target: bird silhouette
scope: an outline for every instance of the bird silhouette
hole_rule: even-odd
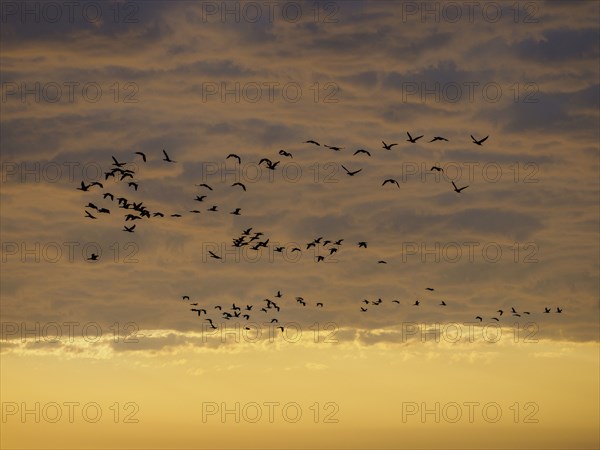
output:
[[[305,141],[305,143],[309,143],[314,144],[318,146],[319,146],[321,145],[317,142],[313,140],[309,140]]]
[[[441,168],[437,166],[432,166],[430,170],[431,171],[435,170],[439,172],[443,172],[443,168]]]
[[[163,161],[175,163],[176,161],[170,159],[170,158],[166,151],[163,149],[162,151],[164,155]]]
[[[141,156],[144,162],[146,162],[147,161],[146,156],[143,152],[138,152],[140,151],[134,153],[137,154]]]
[[[227,159],[232,158],[237,159],[238,163],[241,164],[241,159],[239,155],[231,153],[233,154],[229,154],[226,158]]]
[[[85,185],[85,184],[82,180],[81,185],[81,186],[77,188],[77,190],[86,191],[88,191],[91,185]]]
[[[96,217],[91,214],[91,213],[86,210],[86,212],[85,210],[86,216],[84,217],[92,219],[97,219]]]
[[[440,136],[436,136],[430,141],[428,142],[432,143],[430,142],[441,141],[447,141],[449,140],[445,138]]]
[[[446,305],[445,301],[442,300],[440,304],[440,306],[447,306],[447,303]]]
[[[323,307],[323,303],[319,302],[317,302],[316,305],[318,307]]]
[[[208,251],[209,254],[211,258],[216,259],[222,259],[222,258],[211,251]]]
[[[326,147],[335,151],[339,151],[345,148],[335,146],[323,145]]]
[[[236,182],[231,185],[232,187],[237,186],[243,187],[241,188],[245,191],[246,191],[246,187],[243,183],[239,182]]]
[[[369,156],[370,157],[371,157],[371,153],[368,151],[363,149],[359,149],[355,151],[353,155],[356,155],[360,153],[363,153]]]
[[[292,154],[282,149],[278,151],[278,153],[283,156],[293,158]]]
[[[484,142],[488,139],[489,135],[484,138],[480,139],[482,140],[478,140],[472,135],[469,136],[472,138],[474,144],[481,146],[483,143]]]
[[[411,133],[407,132],[408,137],[407,141],[412,143],[416,143],[417,140],[423,137],[423,135],[414,138],[409,134]]]
[[[92,261],[97,261],[99,257],[99,255],[98,254],[92,253],[88,259],[87,257],[87,260]]]
[[[397,181],[393,179],[387,179],[382,183],[382,187],[383,186],[388,183],[391,183],[396,184],[399,189],[400,189],[400,187]]]
[[[217,205],[213,205],[211,208],[207,209],[207,211],[215,212],[219,211],[217,209]]]
[[[234,215],[240,215],[241,208],[237,208],[233,211],[229,213],[231,214]]]
[[[381,147],[387,150],[391,150],[393,146],[399,145],[397,143],[387,144],[383,141],[382,140],[383,147]]]
[[[414,304],[412,305],[415,306],[419,306],[420,302],[419,300],[416,300]]]
[[[481,318],[483,317],[477,316],[474,318],[479,319],[479,320],[481,323],[483,319]]]
[[[124,226],[124,229],[122,231],[130,232],[134,232],[134,230],[136,226],[135,224],[130,227]]]
[[[361,248],[361,247],[363,248],[367,248],[367,242],[361,241],[362,242],[358,242],[358,247]]]
[[[205,187],[210,190],[211,190],[212,192],[213,188],[207,184],[204,183],[200,184],[194,185],[200,187]]]
[[[454,191],[458,193],[461,193],[461,191],[467,188],[468,187],[469,187],[468,185],[461,188],[458,188],[454,182],[453,180],[452,183],[452,184],[454,188]]]
[[[353,176],[362,171],[362,168],[355,171],[349,171],[345,166],[341,165],[341,166],[346,172],[349,176]]]
[[[137,192],[138,188],[138,184],[134,182],[130,182],[129,181],[128,186],[133,187]]]
[[[116,166],[117,167],[122,167],[127,163],[120,163],[113,155],[112,157],[113,161],[112,165]]]

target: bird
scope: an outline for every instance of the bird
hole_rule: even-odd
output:
[[[164,217],[164,214],[160,212],[156,212],[152,214],[154,215],[152,216],[157,217],[157,216],[160,217]]]
[[[305,141],[305,143],[309,143],[314,144],[318,146],[320,146],[320,143],[317,142],[313,140],[309,140]]]
[[[479,319],[479,320],[481,323],[483,319],[481,318],[483,317],[477,316],[474,318]]]
[[[408,137],[407,141],[412,143],[416,143],[417,140],[423,137],[423,135],[414,138],[409,134],[411,133],[407,132]]]
[[[200,187],[205,187],[210,190],[211,190],[212,192],[213,188],[207,184],[204,183],[200,184],[194,185]]]
[[[208,252],[213,259],[222,259],[222,258],[211,251],[208,251]]]
[[[279,155],[286,156],[284,157],[289,157],[293,159],[293,158],[292,154],[282,149],[280,150],[279,151]]]
[[[439,172],[443,172],[443,168],[441,168],[437,166],[432,166],[430,170],[431,171],[435,170]]]
[[[396,300],[391,301],[394,303],[400,304],[400,301]]]
[[[95,181],[91,183],[90,183],[89,187],[96,185],[100,187],[101,188],[103,188],[103,184],[99,182]]]
[[[121,167],[125,165],[127,163],[122,163],[118,162],[116,158],[113,156],[112,155],[113,162],[112,166],[113,165],[117,167]]]
[[[367,248],[367,242],[361,241],[362,242],[358,242],[358,247],[361,248],[361,247],[363,248]]]
[[[140,151],[134,153],[137,154],[141,156],[144,162],[146,162],[147,161],[146,156],[143,152],[138,152]]]
[[[81,185],[81,186],[77,188],[77,190],[86,191],[88,191],[91,184],[89,185],[85,185],[85,184],[82,180]]]
[[[283,332],[284,332],[284,327],[282,326],[276,328],[279,329]]]
[[[278,290],[276,295],[275,296],[275,297],[280,298],[282,297],[282,295],[280,291]]]
[[[162,151],[164,155],[164,156],[163,160],[167,162],[173,162],[173,163],[177,161],[175,161],[170,159],[169,155],[168,155],[164,149]]]
[[[470,186],[468,186],[468,185],[461,188],[458,188],[455,184],[453,180],[452,182],[453,187],[454,185],[454,190],[455,192],[460,193],[460,192]]]
[[[190,210],[189,212],[198,214],[202,212],[198,210]]]
[[[397,143],[387,144],[383,141],[382,140],[383,147],[381,147],[387,150],[391,150],[393,146],[399,145]]]
[[[428,142],[432,143],[430,142],[441,141],[447,141],[449,140],[445,138],[440,136],[436,136],[430,141]]]
[[[122,231],[130,232],[134,232],[134,230],[136,226],[135,224],[130,227],[124,226],[124,229]]]
[[[544,309],[544,313],[550,313],[551,309],[546,307]]]
[[[177,214],[171,214],[171,217],[182,217],[181,214],[175,213]]]
[[[322,256],[317,256],[316,259],[317,262],[323,261],[325,258]]]
[[[495,317],[492,317],[492,321],[493,320],[499,321],[499,319]]]
[[[85,211],[86,215],[85,217],[87,218],[94,219],[98,219],[90,213],[87,210]]]
[[[370,157],[371,157],[371,153],[368,151],[363,149],[359,149],[355,151],[353,155],[356,155],[360,153],[363,153],[369,156]]]
[[[301,253],[301,249],[297,247],[295,247],[290,251],[292,252],[296,251],[300,251]]]
[[[130,182],[129,181],[128,186],[133,187],[137,192],[138,188],[138,184],[134,182]]]
[[[215,309],[222,310],[222,307],[219,305],[217,305],[213,308]]]
[[[213,329],[214,329],[218,328],[213,324],[212,319],[208,318],[206,319],[204,319],[208,321]]]
[[[387,262],[383,260],[380,260],[376,263],[381,264],[387,264]]]
[[[364,298],[363,303],[368,304],[369,304],[369,302],[366,298],[365,300]]]
[[[240,215],[240,212],[241,208],[236,208],[234,211],[230,212],[230,214],[235,215]]]
[[[412,305],[415,306],[419,306],[420,302],[419,300],[416,300],[414,304]]]
[[[483,143],[484,142],[488,139],[489,135],[482,139],[478,140],[471,135],[470,136],[472,139],[474,144],[481,146]]]
[[[113,200],[114,202],[114,195],[110,193],[107,192],[103,194],[103,198],[106,199],[108,197],[110,197],[112,202]]]
[[[559,307],[556,308],[556,313],[562,313],[562,311],[564,310]]]
[[[216,212],[218,211],[217,209],[217,205],[214,205],[210,208],[206,210],[209,211]]]
[[[90,203],[92,202],[88,203],[87,207],[98,210],[98,207],[92,203]]]
[[[238,163],[241,164],[241,160],[240,156],[237,155],[232,153],[233,154],[229,154],[226,158],[227,159],[232,158],[237,159]]]
[[[446,305],[445,301],[442,300],[440,304],[440,306],[447,306],[447,303]]]
[[[353,176],[363,170],[362,169],[362,168],[355,171],[349,171],[345,166],[341,165],[341,166],[346,172],[349,176]]]
[[[513,308],[515,307],[511,307],[511,309],[512,313],[516,313],[517,311]]]
[[[426,288],[426,290],[430,291],[434,291],[434,288],[428,288],[430,287]]]
[[[97,212],[102,213],[106,213],[110,214],[110,210],[109,210],[106,208],[101,208],[97,210],[99,211]]]
[[[204,195],[202,196],[195,196],[197,197],[193,200],[201,202],[208,196]]]
[[[98,254],[92,253],[88,259],[87,257],[87,260],[92,261],[97,261],[99,256]]]
[[[185,296],[182,296],[182,300],[188,300],[191,298],[187,295],[183,295]]]
[[[239,182],[236,182],[231,185],[232,187],[237,186],[243,187],[241,188],[245,191],[246,191],[246,187],[243,183]]]
[[[344,148],[339,147],[335,146],[323,145],[326,147],[335,151],[339,151]]]
[[[393,179],[387,179],[382,183],[382,187],[383,186],[388,183],[391,183],[396,184],[399,189],[400,189],[400,187],[397,181]]]
[[[362,307],[360,308],[362,312],[366,312],[367,310],[368,309]]]
[[[498,310],[497,312],[501,313],[500,314],[501,317],[503,313],[503,310]]]
[[[323,307],[323,303],[319,302],[317,302],[316,305],[318,307]]]

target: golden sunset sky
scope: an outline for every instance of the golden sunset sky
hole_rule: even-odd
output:
[[[0,346],[1,448],[100,448],[422,448],[599,448],[600,407],[599,3],[594,1],[468,2],[336,1],[258,2],[146,1],[0,2],[0,137],[1,327]],[[145,206],[152,216],[126,222],[118,197]],[[114,159],[133,172],[131,178],[104,178]],[[249,228],[263,235],[238,249],[231,242]],[[224,319],[235,304],[251,317]],[[262,158],[279,163],[269,171]],[[174,162],[163,161],[163,148]]]

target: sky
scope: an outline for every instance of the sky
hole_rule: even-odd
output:
[[[0,347],[1,447],[12,448],[596,448],[600,445],[599,124],[599,3],[591,1],[473,2],[330,1],[290,2],[117,1],[70,3],[2,1],[0,11],[0,241]],[[150,216],[124,221],[140,201]],[[132,171],[129,178],[105,176],[116,168]],[[120,209],[119,196],[132,206]]]

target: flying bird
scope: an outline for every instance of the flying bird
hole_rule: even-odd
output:
[[[293,159],[293,158],[292,154],[282,149],[280,150],[279,151],[279,155],[286,156],[284,157],[289,157]]]
[[[362,242],[358,242],[358,247],[361,248],[361,247],[363,248],[367,248],[367,242],[361,241]]]
[[[85,217],[87,218],[94,219],[98,219],[90,213],[87,210],[85,211],[86,215]]]
[[[484,142],[488,139],[489,135],[482,139],[478,140],[471,135],[470,136],[472,139],[474,144],[481,146],[483,143]]]
[[[227,159],[232,158],[237,159],[238,163],[241,164],[241,160],[240,156],[237,155],[232,153],[233,154],[229,154],[226,158]]]
[[[305,143],[309,143],[314,144],[318,146],[319,146],[321,145],[317,142],[313,140],[309,140],[305,141]]]
[[[339,151],[344,148],[339,147],[335,146],[323,145],[326,147],[335,151]]]
[[[449,140],[445,138],[440,136],[436,136],[430,141],[428,142],[432,143],[430,142],[441,141],[447,141]]]
[[[170,162],[171,162],[175,163],[176,161],[170,159],[169,155],[168,155],[164,149],[162,151],[164,155],[163,161]]]
[[[477,316],[474,318],[479,319],[479,320],[481,323],[483,319],[481,318],[483,317]]]
[[[116,158],[113,156],[112,155],[113,162],[112,166],[113,165],[117,167],[121,167],[125,165],[127,163],[122,163],[118,162]]]
[[[240,212],[241,208],[236,208],[234,211],[230,212],[230,214],[235,215],[240,215]]]
[[[211,251],[208,251],[208,252],[213,259],[222,259],[222,258]]]
[[[439,172],[443,172],[443,168],[436,166],[432,166],[430,170],[431,171],[435,170]]]
[[[138,184],[134,182],[130,182],[129,181],[128,186],[133,187],[137,192],[138,188]]]
[[[201,184],[196,184],[195,186],[201,187],[205,187],[210,190],[212,191],[214,189],[207,184],[203,183]]]
[[[122,231],[130,232],[134,232],[134,230],[136,226],[135,224],[130,227],[124,226],[124,229]]]
[[[341,166],[346,172],[349,176],[353,176],[363,170],[362,169],[362,168],[355,171],[349,171],[345,166],[341,165]]]
[[[370,157],[371,157],[371,153],[368,151],[363,149],[359,149],[355,151],[353,155],[356,155],[360,153],[363,153],[369,156]]]
[[[87,257],[87,260],[92,261],[97,261],[99,256],[98,254],[92,253],[88,259]]]
[[[137,154],[141,156],[144,162],[146,162],[147,161],[146,156],[143,152],[138,152],[140,151],[134,153]]]
[[[81,185],[81,186],[77,188],[77,190],[86,191],[88,191],[91,185],[85,185],[85,184],[82,180]]]
[[[468,185],[461,188],[458,188],[454,182],[453,180],[452,183],[452,184],[454,188],[454,191],[458,193],[461,193],[461,191],[467,188],[468,187],[469,187]]]
[[[400,189],[400,187],[397,181],[393,179],[387,179],[382,183],[382,187],[383,186],[388,183],[391,183],[396,184],[399,189]]]
[[[416,143],[417,140],[423,137],[423,135],[414,138],[409,134],[411,133],[407,132],[408,137],[407,141],[412,143]]]
[[[387,150],[391,150],[393,146],[399,145],[397,143],[387,144],[383,141],[382,140],[383,147],[381,147]]]
[[[246,188],[244,184],[240,182],[236,182],[231,185],[232,187],[237,186],[243,187],[242,188],[245,192],[246,190]]]
[[[434,291],[434,288],[428,288],[430,287],[426,288],[426,290],[430,291]]]

